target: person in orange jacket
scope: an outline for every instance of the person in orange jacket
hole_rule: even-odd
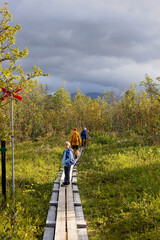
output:
[[[78,149],[81,144],[81,138],[78,132],[77,133],[77,128],[74,128],[74,130],[71,136],[71,139],[70,140],[74,155],[75,159],[77,158],[78,153]]]

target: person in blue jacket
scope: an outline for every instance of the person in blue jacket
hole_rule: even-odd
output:
[[[62,163],[64,167],[64,171],[65,175],[64,181],[61,186],[64,187],[64,186],[68,186],[70,183],[70,168],[72,164],[73,166],[74,162],[73,149],[71,147],[70,143],[67,141],[65,144],[65,151],[64,149],[63,154]]]
[[[87,145],[86,144],[87,134],[87,129],[85,127],[81,133],[82,145],[83,146]]]

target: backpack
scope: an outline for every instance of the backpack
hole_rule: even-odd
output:
[[[71,152],[72,158],[70,162],[66,164],[66,166],[70,166],[74,164],[75,163],[73,154],[73,150],[71,148],[67,150],[66,153],[66,158],[68,158],[70,152]]]
[[[81,133],[81,137],[85,136],[85,134],[84,129]]]
[[[72,160],[71,158],[70,165],[76,164],[75,163],[73,152],[73,149],[72,152]]]
[[[78,143],[78,134],[77,133],[73,133],[72,139],[73,143],[76,143],[74,144]]]

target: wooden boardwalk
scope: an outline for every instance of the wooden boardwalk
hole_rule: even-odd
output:
[[[85,219],[84,219],[82,206],[81,203],[80,196],[77,184],[77,168],[76,170],[77,164],[71,166],[70,175],[71,184],[67,187],[61,187],[61,184],[64,180],[64,174],[63,167],[60,171],[56,180],[54,184],[53,191],[50,203],[50,206],[47,217],[45,231],[44,230],[43,240],[88,240],[88,238]],[[76,163],[78,163],[83,149],[81,147],[79,151],[79,156]]]

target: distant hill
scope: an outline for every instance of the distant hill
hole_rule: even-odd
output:
[[[85,93],[85,95],[91,97],[91,99],[94,99],[98,97],[98,95],[101,99],[103,96],[103,94],[102,93],[92,92],[88,92],[90,93]],[[71,99],[73,100],[77,93],[71,93]]]

